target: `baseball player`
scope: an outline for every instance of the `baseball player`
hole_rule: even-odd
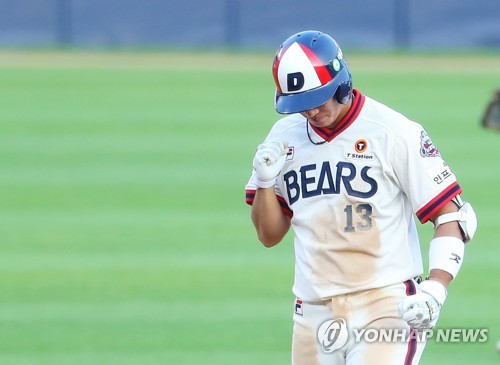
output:
[[[246,201],[252,206],[251,215],[259,239],[267,248],[278,244],[292,226],[294,232],[295,272],[293,291],[295,295],[292,364],[418,364],[425,342],[419,335],[435,326],[446,298],[448,283],[457,276],[463,261],[465,245],[474,235],[477,225],[476,217],[471,205],[460,198],[461,189],[454,174],[422,126],[353,88],[348,65],[338,44],[329,35],[316,31],[304,31],[291,36],[278,49],[273,65],[273,74],[276,86],[275,108],[279,113],[288,115],[275,123],[265,141],[258,146],[253,163],[253,172],[246,187]],[[430,243],[428,279],[418,282],[415,278],[424,273],[414,215],[423,223],[432,221],[436,232]],[[391,329],[403,331],[407,336],[383,341],[367,341],[354,335],[354,329]]]

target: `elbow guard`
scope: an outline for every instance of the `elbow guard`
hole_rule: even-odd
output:
[[[442,224],[447,223],[453,221],[457,221],[460,227],[463,237],[464,243],[468,242],[474,237],[477,227],[477,218],[475,213],[470,203],[463,201],[458,194],[452,201],[456,204],[459,209],[457,212],[453,212],[444,214],[438,217],[434,223],[435,229],[436,229]]]

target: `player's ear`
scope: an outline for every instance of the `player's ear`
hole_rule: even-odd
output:
[[[339,85],[335,95],[336,100],[341,104],[347,104],[352,97],[352,84],[350,81],[349,83],[345,82]]]

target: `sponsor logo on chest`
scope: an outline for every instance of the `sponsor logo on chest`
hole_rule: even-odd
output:
[[[345,159],[358,160],[374,160],[374,155],[369,153],[366,153],[368,148],[368,142],[364,139],[358,139],[354,144],[354,150],[352,151],[346,151],[344,155]]]

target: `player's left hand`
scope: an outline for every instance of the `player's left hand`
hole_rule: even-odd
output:
[[[414,295],[409,296],[402,301],[399,308],[400,314],[405,321],[409,324],[411,328],[418,330],[427,330],[433,328],[437,323],[441,309],[447,296],[447,291],[444,285],[435,280],[426,280],[419,284],[421,292]]]

